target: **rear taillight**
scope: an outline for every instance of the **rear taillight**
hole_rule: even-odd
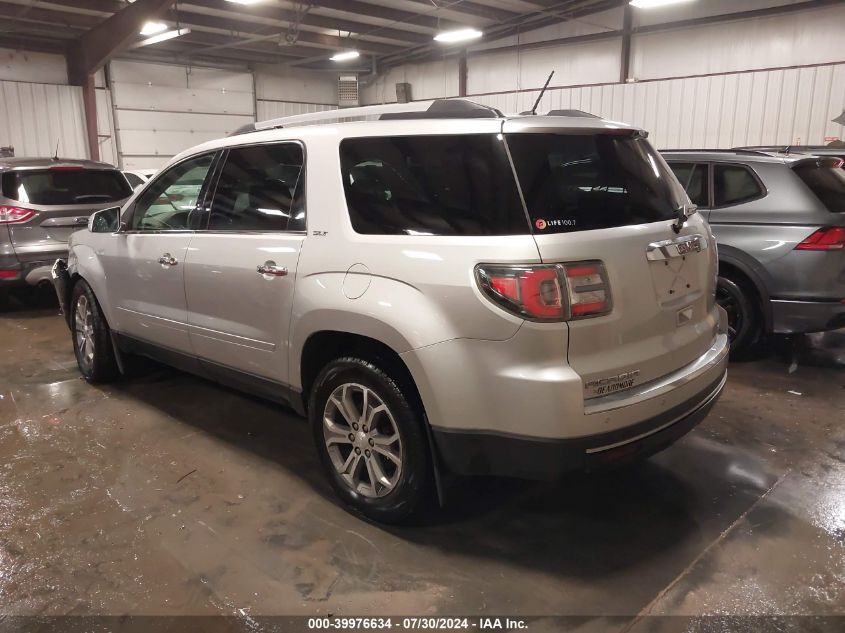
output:
[[[596,261],[551,265],[511,265],[483,264],[476,267],[476,277],[479,287],[489,299],[510,312],[531,320],[542,321],[564,321],[599,316],[609,313],[612,307],[610,289],[604,265]]]
[[[0,224],[9,224],[25,222],[35,216],[35,211],[25,208],[10,206],[4,206],[0,205]]]
[[[819,229],[812,234],[796,246],[796,250],[814,250],[819,251],[840,250],[845,249],[845,227],[827,227]]]

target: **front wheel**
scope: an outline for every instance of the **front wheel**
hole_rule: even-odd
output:
[[[759,339],[761,331],[761,319],[752,292],[743,284],[728,278],[720,276],[717,280],[716,301],[728,314],[728,335],[733,354],[741,354],[748,351]]]
[[[320,373],[315,382],[309,402],[309,415],[314,439],[320,459],[336,493],[354,512],[376,521],[387,523],[404,523],[422,510],[431,492],[429,455],[423,420],[411,404],[399,382],[375,365],[363,359],[349,357],[332,361]]]
[[[90,382],[107,382],[117,378],[119,372],[112,345],[109,327],[93,292],[89,285],[81,279],[73,288],[70,304],[70,324],[74,351],[79,369],[85,379]]]

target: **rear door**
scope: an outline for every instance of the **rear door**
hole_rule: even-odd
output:
[[[122,174],[118,170],[104,169],[89,169],[74,165],[58,165],[50,168],[20,169],[5,172],[2,176],[3,196],[14,205],[31,212],[31,216],[26,221],[9,224],[10,238],[17,257],[24,263],[43,261],[50,263],[67,249],[67,242],[72,232],[85,227],[89,215],[95,211],[121,204],[131,193],[131,189]]]
[[[214,157],[212,152],[185,160],[171,167],[146,188],[124,214],[125,228],[115,236],[101,256],[111,301],[115,309],[117,320],[116,329],[121,333],[161,347],[183,353],[191,353],[187,327],[187,309],[184,286],[185,258],[192,238],[197,209],[205,194],[205,185]]]
[[[713,298],[716,266],[711,238],[704,219],[696,213],[676,232],[677,211],[690,203],[670,169],[644,138],[629,130],[591,130],[520,133],[518,124],[510,135],[506,124],[505,133],[543,262],[603,262],[611,290],[612,311],[609,315],[570,321],[569,363],[585,380],[585,398],[601,395],[600,387],[589,387],[589,383],[632,373],[622,383],[629,387],[662,377],[695,360],[712,345],[716,323]]]
[[[192,240],[185,269],[189,330],[193,349],[200,359],[208,362],[208,371],[223,367],[280,383],[288,383],[288,333],[299,255],[305,235],[304,176],[304,149],[299,142],[283,142],[232,148],[226,152],[203,227]]]

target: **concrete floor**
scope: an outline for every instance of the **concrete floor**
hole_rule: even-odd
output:
[[[401,529],[378,527],[353,518],[338,507],[319,469],[304,421],[283,409],[158,365],[132,380],[106,387],[89,386],[78,377],[68,333],[55,308],[29,309],[14,305],[0,313],[0,616],[69,614],[228,615],[247,620],[264,615],[500,614],[589,616],[581,629],[653,630],[653,615],[845,615],[845,333],[775,342],[768,358],[732,365],[727,390],[709,418],[679,444],[641,465],[620,472],[572,476],[552,485],[496,480],[462,480],[450,490],[454,501],[432,525]]]

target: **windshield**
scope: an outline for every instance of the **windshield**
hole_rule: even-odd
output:
[[[537,234],[573,232],[648,223],[675,219],[678,208],[690,202],[678,181],[661,157],[644,138],[612,133],[563,134],[532,134],[507,134],[507,140],[534,230]]]
[[[54,169],[9,171],[3,175],[2,184],[3,196],[19,202],[40,205],[64,205],[105,203],[121,201],[131,195],[132,190],[124,176],[118,170],[91,170],[79,168],[52,168]]]
[[[794,168],[795,172],[809,188],[831,212],[845,213],[845,171],[838,166],[842,164],[838,159],[834,161],[826,161],[821,164],[817,163],[801,164]]]

